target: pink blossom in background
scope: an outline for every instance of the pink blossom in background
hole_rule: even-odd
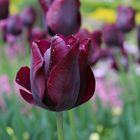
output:
[[[112,107],[110,108],[118,107],[122,107],[122,102],[120,98],[120,93],[121,93],[120,89],[117,85],[117,82],[113,80],[110,79],[108,80],[103,77],[102,78],[100,77],[101,78],[96,78],[96,91],[95,96],[96,94],[95,100],[98,96],[101,102],[104,107]]]
[[[0,108],[3,109],[5,108],[5,102],[3,98],[3,94],[10,95],[12,93],[12,89],[9,82],[9,77],[8,76],[4,74],[5,75],[1,75],[0,78]]]
[[[9,77],[8,76],[4,74],[5,75],[1,75],[0,78],[0,94],[5,93],[3,94],[8,94],[9,95],[10,94],[12,90],[9,82]]]

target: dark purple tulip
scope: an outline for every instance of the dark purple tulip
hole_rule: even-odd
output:
[[[71,109],[82,104],[86,102],[91,98],[94,93],[95,89],[95,81],[93,73],[89,65],[87,64],[88,50],[90,42],[88,38],[80,42],[79,40],[72,36],[66,39],[57,35],[52,37],[51,41],[47,40],[42,40],[37,42],[33,42],[31,49],[31,68],[23,67],[19,70],[17,74],[16,81],[20,86],[20,91],[21,95],[28,103],[33,104],[52,111],[62,111]]]
[[[104,24],[103,31],[103,39],[106,45],[110,47],[115,46],[123,47],[124,40],[124,36],[123,33],[118,30],[115,24],[106,24],[105,26]]]
[[[93,47],[95,47],[100,48],[100,47],[102,43],[102,32],[99,30],[94,31],[91,35],[91,39],[93,43]]]
[[[7,23],[6,27],[7,25],[6,30],[7,28],[7,33],[9,33],[16,36],[20,35],[22,33],[22,29],[23,25],[21,19],[18,15],[15,15],[10,17],[7,19]]]
[[[33,41],[37,41],[43,39],[47,38],[46,37],[46,32],[42,31],[41,28],[37,27],[33,27],[35,28],[30,29],[27,34],[28,38],[28,40],[30,43],[31,45]]]
[[[140,26],[138,26],[137,35],[137,39],[139,51],[140,51]]]
[[[2,19],[6,19],[8,17],[9,13],[9,0],[0,0],[0,21]]]
[[[37,13],[36,12],[34,8],[30,6],[29,7],[25,7],[21,13],[20,16],[23,23],[25,27],[30,28],[33,26],[36,20]]]
[[[135,26],[135,16],[136,12],[132,7],[120,6],[118,7],[117,22],[116,24],[119,29],[123,32],[128,32],[132,30]]]
[[[65,35],[63,36],[68,36],[75,33],[79,30],[81,23],[80,8],[80,4],[79,0],[54,0],[50,6],[48,10],[48,12],[46,12],[46,22],[48,26],[48,29],[51,34],[55,34],[59,33]]]

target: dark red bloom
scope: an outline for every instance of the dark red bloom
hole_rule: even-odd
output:
[[[25,7],[21,13],[20,16],[23,23],[25,27],[30,28],[33,26],[36,20],[37,13],[36,12],[34,8],[30,6],[29,7]]]
[[[123,32],[128,32],[132,30],[135,26],[135,16],[136,12],[132,7],[120,6],[118,7],[117,22],[116,24],[119,29]]]
[[[124,36],[123,33],[118,30],[115,24],[106,24],[105,26],[104,24],[103,31],[103,39],[106,45],[110,47],[115,46],[123,47],[124,40]]]
[[[54,35],[55,34],[59,33],[65,35],[63,36],[67,36],[75,33],[79,30],[81,23],[80,8],[80,4],[79,0],[54,0],[50,6],[49,7],[48,11],[46,13],[46,24],[48,25],[48,29],[50,33]]]
[[[6,19],[8,17],[9,13],[9,0],[0,0],[0,21],[2,19]]]
[[[71,109],[82,104],[86,102],[91,98],[94,93],[95,87],[95,81],[94,76],[90,67],[87,63],[88,52],[88,48],[90,43],[89,39],[86,39],[80,42],[76,38],[72,36],[66,39],[57,35],[50,40],[52,41],[46,40],[42,40],[37,42],[33,42],[31,49],[31,70],[27,67],[22,67],[17,74],[16,81],[20,86],[20,92],[22,97],[28,102],[47,109],[54,111],[62,111],[66,110]]]
[[[47,38],[46,37],[46,32],[44,32],[41,28],[37,27],[33,27],[35,28],[30,29],[27,33],[29,43],[32,44],[33,41],[37,41],[43,39]]]
[[[22,29],[23,25],[21,19],[18,15],[13,15],[15,16],[12,16],[7,19],[7,23],[6,28],[7,33],[9,33],[16,36],[20,35],[22,33]]]

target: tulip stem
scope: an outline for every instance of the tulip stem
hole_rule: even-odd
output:
[[[69,112],[68,110],[68,113],[70,124],[72,131],[72,138],[73,136],[72,140],[77,140],[77,136],[75,124],[74,119],[74,113],[71,109]]]
[[[64,140],[64,136],[63,127],[63,113],[61,112],[57,112],[56,115],[57,129],[58,136],[58,140]]]

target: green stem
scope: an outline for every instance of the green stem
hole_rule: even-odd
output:
[[[64,136],[63,127],[63,113],[61,112],[57,112],[56,115],[57,128],[58,136],[58,140],[64,140]]]
[[[74,124],[75,124],[74,119],[74,115],[73,111],[68,111],[68,113],[70,124],[72,131],[72,138],[73,136],[72,140],[77,140],[77,137],[76,128]]]

